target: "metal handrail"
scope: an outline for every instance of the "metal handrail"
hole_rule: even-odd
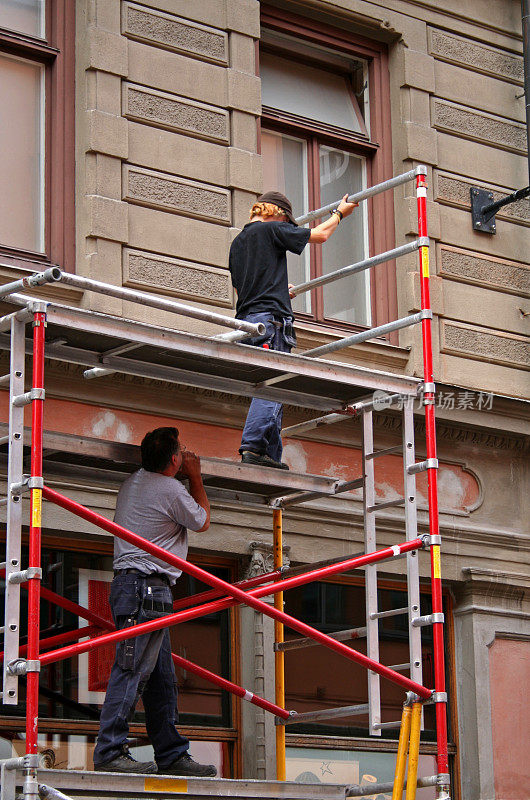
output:
[[[414,179],[419,175],[427,175],[427,167],[424,165],[419,165],[414,169],[356,193],[349,195],[347,199],[348,202],[360,202],[376,195],[397,187]],[[301,216],[295,219],[298,225],[303,225],[308,222],[321,217],[326,213],[337,207],[342,198],[339,199],[324,206]]]
[[[411,326],[420,322],[424,319],[432,319],[432,311],[429,309],[396,320],[370,329],[322,346],[304,352],[304,356],[309,357],[314,357],[319,356],[345,348],[354,344],[360,343],[386,334],[395,331]]]
[[[338,269],[326,274],[302,283],[295,286],[290,289],[291,296],[296,296],[312,289],[318,286],[324,285],[360,272],[391,260],[398,258],[416,251],[425,246],[429,246],[429,241],[427,237],[421,237],[413,241],[347,266]]]
[[[261,323],[252,323],[191,306],[182,303],[141,292],[67,273],[57,267],[53,267],[40,273],[36,273],[0,287],[0,297],[10,298],[14,292],[51,283],[59,282],[80,289],[94,292],[141,305],[158,309],[197,319],[241,331],[254,336],[259,336],[265,334],[265,325]],[[16,295],[11,298],[18,303],[20,296]]]

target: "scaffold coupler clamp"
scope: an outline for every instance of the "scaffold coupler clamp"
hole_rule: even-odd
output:
[[[404,704],[404,706],[411,706],[415,703],[419,702],[423,702],[422,698],[421,698],[415,693],[409,690],[406,694],[406,698]]]
[[[21,482],[15,482],[10,484],[10,494],[19,496],[21,493],[29,491],[28,482],[31,476],[27,474],[23,474]]]
[[[42,568],[38,567],[28,567],[27,569],[20,571],[10,572],[7,579],[9,584],[21,584],[33,579],[37,579],[42,580]]]
[[[429,548],[436,545],[441,547],[441,535],[437,534],[430,534],[424,533],[426,534],[420,534],[420,538],[422,541],[424,548]]]
[[[26,754],[26,755],[16,758],[7,759],[1,762],[3,767],[8,770],[29,769],[35,769],[39,767],[39,754]]]
[[[274,719],[276,727],[277,726],[285,726],[291,719],[292,718],[297,716],[297,712],[293,710],[292,710],[288,712],[290,716],[286,719],[282,718],[276,715]]]
[[[451,800],[449,792],[450,784],[450,777],[449,773],[438,773],[437,778],[436,785],[438,789],[437,796],[437,800]]]
[[[31,301],[27,304],[27,308],[34,314],[38,313],[42,313],[46,314],[49,303],[45,301],[35,300]],[[35,319],[33,322],[33,326],[40,326],[40,321]],[[44,320],[44,326],[47,326],[46,320]]]
[[[420,390],[419,390],[423,397],[423,405],[435,405],[435,400],[436,386],[434,382],[430,382],[424,381],[420,386]],[[432,395],[432,397],[425,397],[425,395]]]
[[[16,658],[7,665],[8,672],[13,675],[25,675],[31,672],[39,673],[41,669],[41,664],[39,660],[27,660],[23,658]]]
[[[438,692],[433,690],[430,697],[425,701],[429,704],[436,703],[447,703],[448,695],[447,697],[447,692]]]

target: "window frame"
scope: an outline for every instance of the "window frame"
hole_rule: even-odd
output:
[[[318,144],[335,147],[365,157],[367,185],[373,185],[387,179],[393,175],[391,138],[389,67],[386,45],[308,18],[290,14],[280,9],[264,4],[261,8],[261,28],[289,35],[309,44],[317,44],[336,49],[346,56],[366,60],[368,69],[370,140],[357,134],[348,135],[330,126],[314,121],[301,120],[293,115],[265,107],[258,125],[258,152],[261,152],[261,127],[307,140],[309,160],[318,157]],[[398,317],[395,259],[370,270],[370,302],[372,315],[371,328],[393,320]],[[394,208],[392,193],[385,192],[367,200],[368,238],[369,255],[373,255],[395,247]],[[317,325],[324,330],[365,330],[368,326],[324,317],[322,305],[322,286],[312,292],[312,314],[296,313],[297,320]],[[321,248],[311,244],[311,278],[321,273],[322,265]],[[310,206],[317,207],[319,188],[309,185]],[[398,334],[394,332],[384,337],[392,344],[398,344]],[[285,56],[294,60],[300,60],[299,54],[291,54],[287,49],[282,51]],[[280,52],[278,48],[264,43],[263,50]],[[259,46],[256,50],[257,73],[259,76]],[[316,174],[312,162],[310,172]]]
[[[0,244],[0,257],[4,265],[33,272],[55,264],[68,271],[74,271],[75,267],[75,4],[68,0],[47,0],[45,20],[45,38],[35,37],[0,27],[0,54],[12,55],[42,64],[45,70],[44,83],[45,106],[44,121],[44,253]]]

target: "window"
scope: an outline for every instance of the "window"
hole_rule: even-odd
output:
[[[0,149],[3,157],[0,173],[0,247],[3,263],[35,270],[54,262],[72,270],[74,257],[73,184],[74,66],[73,62],[74,32],[74,4],[65,0],[3,0],[0,4]]]
[[[259,70],[262,86],[261,150],[265,190],[279,189],[291,199],[296,217],[311,208],[322,206],[390,176],[392,172],[387,108],[385,117],[380,110],[389,87],[382,91],[386,66],[386,53],[383,46],[365,41],[324,25],[319,25],[265,6],[263,10]],[[324,325],[365,327],[380,324],[396,317],[396,297],[393,264],[378,267],[377,272],[365,271],[302,294],[294,300],[293,307],[301,319],[314,320]],[[324,246],[309,246],[300,257],[288,254],[289,280],[296,284],[331,272],[393,246],[392,199],[381,196],[361,205]],[[377,227],[370,222],[378,218]]]
[[[399,726],[386,730],[381,738],[368,736],[368,716],[359,716],[309,722],[290,727],[287,732],[287,779],[296,781],[363,784],[393,781]],[[301,712],[368,703],[367,670],[322,647],[287,650],[285,657],[286,708]],[[360,578],[344,576],[338,580],[311,583],[285,592],[285,612],[327,634],[366,626],[365,590]],[[388,665],[405,663],[409,660],[407,615],[398,615],[380,619],[379,631],[380,662]],[[435,707],[427,703],[424,707],[424,728],[421,734],[419,770],[422,776],[436,773]],[[405,690],[384,679],[380,679],[382,722],[400,721]],[[396,582],[381,581],[378,590],[378,609],[384,611],[407,606],[406,588]],[[432,629],[422,628],[422,668],[424,686],[434,685]],[[454,670],[452,659],[453,640],[449,596],[444,593],[444,610],[446,621],[446,656],[448,686]],[[449,753],[451,757],[451,769],[455,769],[456,746],[451,740],[455,725],[451,715],[453,707],[449,704]],[[432,614],[431,594],[426,586],[422,591],[420,614]],[[361,637],[345,644],[366,655],[366,639]],[[418,790],[418,798],[433,800],[436,793],[433,788]],[[296,634],[285,629],[286,641],[299,638]]]
[[[367,703],[367,681],[364,667],[348,661],[321,647],[310,650],[295,650],[286,652],[286,681],[287,707],[299,711],[308,711],[323,707],[335,707]],[[353,583],[351,579],[345,577],[341,583],[322,582],[310,584],[287,592],[285,600],[286,612],[326,633],[360,627],[366,624],[364,587]],[[379,628],[380,662],[386,664],[401,664],[409,661],[407,616],[396,616],[382,619]],[[299,731],[313,733],[318,730],[333,735],[367,736],[367,716],[357,716],[353,720],[348,718],[296,727]],[[394,684],[381,679],[381,700],[382,722],[390,722],[400,719],[404,690]],[[425,685],[432,686],[434,682],[432,632],[428,627],[422,631],[422,671]],[[408,606],[406,593],[399,588],[378,588],[378,608],[382,611]],[[424,740],[434,739],[435,717],[433,706],[426,705],[424,711],[425,725]],[[421,592],[421,614],[432,614],[430,594]],[[361,638],[352,644],[353,648],[366,654],[366,640]],[[295,634],[286,633],[287,638],[296,638]]]
[[[46,749],[58,768],[91,769],[101,707],[114,657],[115,646],[108,645],[76,657],[51,664],[41,670],[39,685],[39,748]],[[233,696],[180,666],[175,669],[179,690],[179,726],[192,741],[191,752],[196,758],[211,759],[205,763],[214,763],[225,778],[234,775],[237,747],[237,701]],[[105,619],[111,619],[108,597],[113,574],[111,548],[80,541],[78,549],[66,550],[58,540],[56,546],[46,542],[42,553],[43,587],[87,608]],[[235,610],[225,610],[187,622],[170,629],[172,651],[184,658],[228,679],[237,681],[237,668],[234,656]],[[21,677],[19,685],[19,705],[3,707],[0,717],[0,758],[23,754],[24,749],[25,679]],[[86,627],[87,622],[44,598],[40,605],[40,640]],[[146,736],[143,707],[140,701],[130,727],[134,755],[151,760],[153,751]],[[192,556],[190,560],[230,583],[235,579],[233,565],[225,560]],[[211,588],[183,573],[173,590],[174,600],[180,600]],[[27,591],[21,591],[21,646],[27,642]],[[23,548],[22,563],[27,564],[27,548]],[[0,580],[2,594],[6,584]]]

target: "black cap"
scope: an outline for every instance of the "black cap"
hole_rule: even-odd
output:
[[[275,205],[281,209],[286,215],[288,219],[293,225],[297,225],[292,212],[292,205],[286,196],[279,192],[275,191],[270,191],[261,195],[257,198],[257,202],[270,203]]]

